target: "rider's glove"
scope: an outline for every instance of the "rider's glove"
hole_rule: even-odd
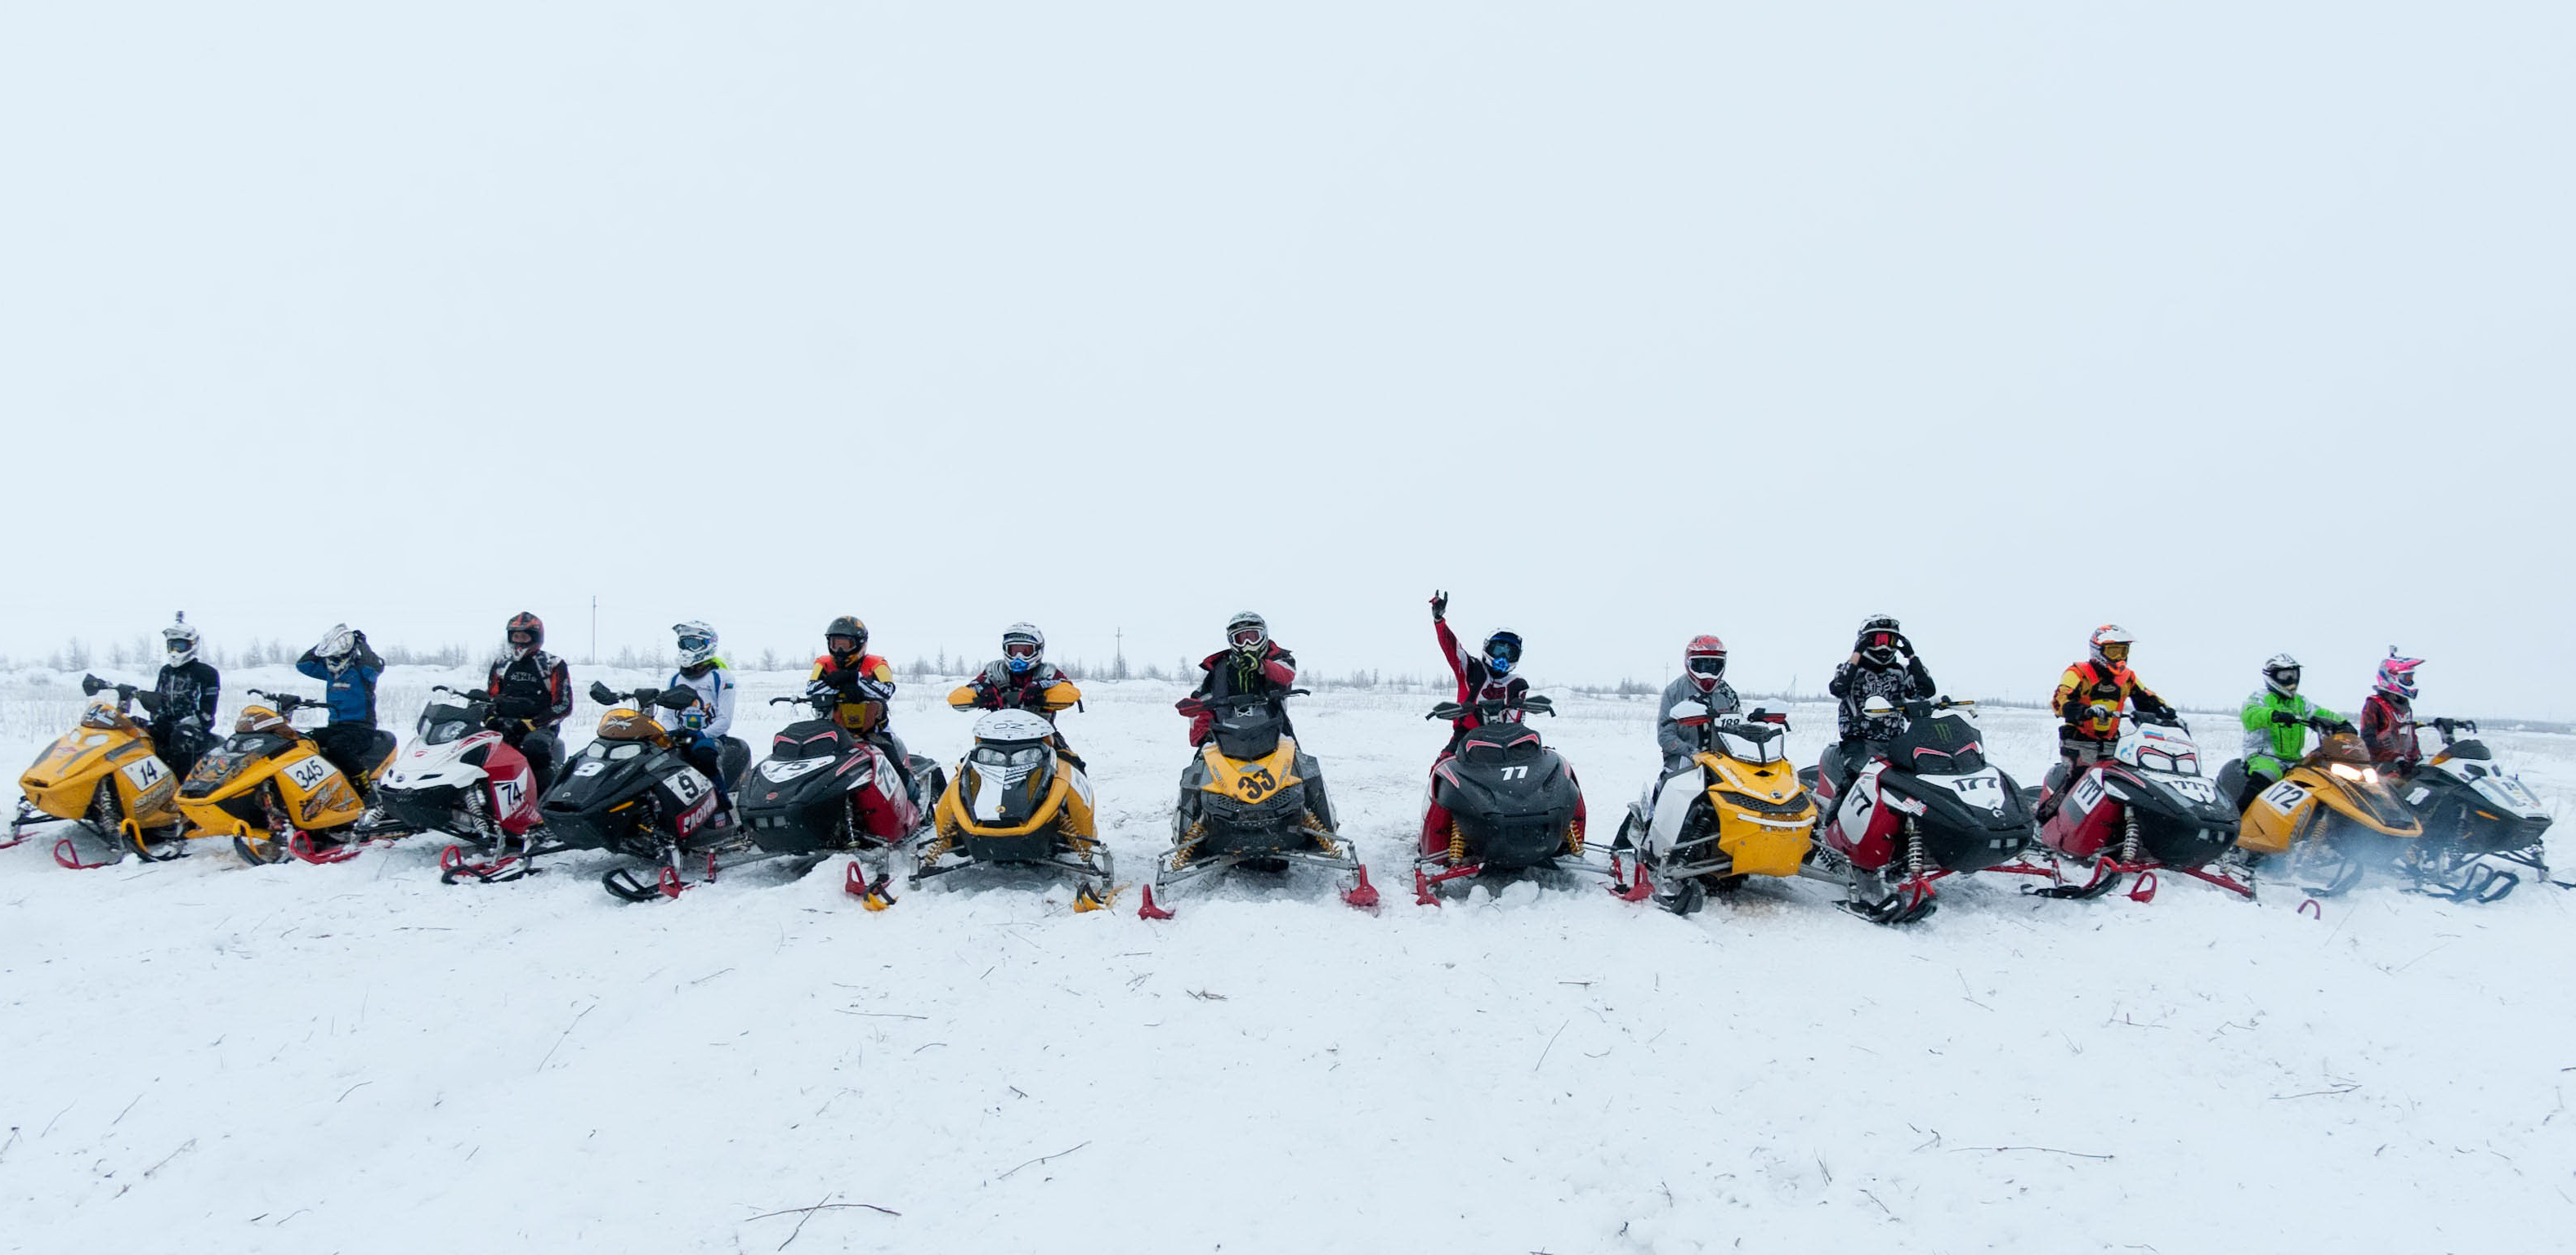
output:
[[[2088,714],[2095,719],[2108,719],[2114,717],[2117,713],[2112,707],[2099,703],[2094,703],[2087,708]]]
[[[1445,621],[1445,610],[1448,599],[1444,591],[1437,591],[1430,600],[1430,604],[1435,622]]]
[[[2272,723],[2276,725],[2295,725],[2303,722],[2302,717],[2292,712],[2284,710],[2274,710],[2270,717]]]
[[[837,698],[841,691],[829,681],[824,679],[815,679],[809,683],[805,691],[806,698],[820,700]]]

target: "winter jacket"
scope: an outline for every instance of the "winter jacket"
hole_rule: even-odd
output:
[[[1711,691],[1703,693],[1689,675],[1672,680],[1662,694],[1659,708],[1657,738],[1668,772],[1678,771],[1688,766],[1698,747],[1699,739],[1685,734],[1672,712],[1676,705],[1686,702],[1701,703],[1712,717],[1737,712],[1742,708],[1737,692],[1721,679]]]
[[[851,666],[843,667],[830,655],[817,657],[810,680],[824,683],[845,696],[833,711],[831,718],[842,727],[863,736],[871,735],[888,724],[887,704],[882,698],[891,696],[895,688],[893,668],[883,657],[864,653]],[[873,694],[867,692],[859,683],[864,678],[877,691]]]
[[[660,716],[675,724],[675,731],[693,732],[712,739],[728,736],[736,709],[737,686],[723,660],[717,657],[698,675],[692,677],[686,669],[675,671],[667,687],[673,689],[685,688],[697,694],[698,701],[683,709]]]
[[[1904,719],[1900,716],[1867,717],[1861,712],[1868,698],[1878,696],[1901,706],[1905,701],[1932,698],[1937,688],[1920,658],[1908,655],[1903,666],[1876,667],[1865,661],[1855,663],[1848,659],[1837,666],[1828,691],[1839,700],[1836,723],[1839,737],[1846,741],[1881,741],[1893,739],[1903,731]]]
[[[1292,653],[1273,641],[1268,641],[1258,659],[1248,657],[1238,650],[1224,650],[1210,655],[1201,661],[1202,679],[1189,698],[1178,705],[1191,716],[1189,736],[1192,745],[1203,743],[1213,730],[1214,714],[1194,709],[1199,701],[1245,695],[1266,695],[1292,688],[1296,677],[1296,663]]]
[[[193,659],[182,666],[164,666],[160,669],[153,692],[154,700],[148,707],[156,739],[165,739],[164,730],[178,726],[182,721],[192,719],[199,730],[210,731],[214,728],[220,693],[220,676],[216,669],[201,659]]]
[[[377,725],[375,689],[384,668],[384,661],[365,644],[360,644],[344,669],[336,672],[312,650],[308,649],[295,665],[300,674],[326,682],[325,702],[331,724],[357,724],[372,728]]]
[[[571,713],[574,697],[566,663],[538,648],[519,658],[506,653],[491,664],[486,691],[493,700],[493,713],[505,719],[525,720],[536,729],[553,730]]]
[[[1444,620],[1435,620],[1436,634],[1458,682],[1457,703],[1472,707],[1480,702],[1495,701],[1516,704],[1527,695],[1529,685],[1526,679],[1517,675],[1506,677],[1496,675],[1479,652],[1464,648]],[[1453,722],[1453,734],[1481,726],[1481,715],[1470,713]]]
[[[2284,697],[2267,687],[2250,695],[2240,710],[2240,721],[2245,731],[2243,749],[2246,769],[2277,777],[2285,773],[2288,766],[2304,756],[2309,729],[2303,721],[2312,717],[2337,722],[2341,717],[2300,695]],[[2286,712],[2302,722],[2279,724],[2272,719],[2275,712]]]
[[[977,675],[951,692],[948,703],[958,710],[982,709],[987,710],[1018,709],[1040,713],[1052,721],[1058,711],[1071,707],[1078,698],[1078,691],[1054,664],[1040,662],[1024,673],[1011,672],[1005,660],[993,660]]]
[[[2172,708],[2144,685],[2125,664],[2114,664],[2107,668],[2088,659],[2069,667],[2062,675],[2051,705],[2064,723],[2060,738],[2104,742],[2117,740],[2120,711],[2131,705],[2141,712],[2171,716]],[[2097,703],[2113,711],[2108,718],[2093,716],[2089,708]]]
[[[2421,761],[2417,722],[2407,699],[2375,692],[2365,699],[2360,726],[2360,731],[2373,763],[2384,770],[2411,771]]]

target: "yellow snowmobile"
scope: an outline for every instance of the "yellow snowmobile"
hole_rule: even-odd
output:
[[[53,820],[75,820],[81,827],[57,840],[53,853],[58,864],[77,869],[103,867],[130,851],[148,859],[172,859],[185,851],[179,839],[181,818],[172,805],[180,779],[159,756],[147,730],[128,715],[128,706],[139,698],[148,705],[155,695],[131,685],[112,685],[93,676],[83,676],[82,692],[93,698],[75,729],[56,740],[21,777],[22,800],[0,849],[24,842],[26,825]],[[108,849],[94,857],[84,856],[78,836],[84,834]],[[113,702],[97,695],[113,691]]]
[[[1144,888],[1139,918],[1170,919],[1175,913],[1155,902],[1155,891],[1244,863],[1281,869],[1296,861],[1326,867],[1352,877],[1341,894],[1348,904],[1363,909],[1375,906],[1379,898],[1349,840],[1339,836],[1315,761],[1304,753],[1289,730],[1283,700],[1308,691],[1293,689],[1278,695],[1248,694],[1183,702],[1183,714],[1211,716],[1209,739],[1182,774],[1174,822],[1174,846],[1158,858],[1155,879]]]
[[[230,836],[240,857],[255,864],[277,863],[291,856],[310,862],[338,862],[355,856],[360,846],[344,842],[346,830],[368,812],[361,782],[352,783],[308,735],[292,727],[288,719],[296,710],[323,706],[320,701],[252,689],[249,696],[264,700],[243,707],[232,735],[202,757],[178,792],[178,807],[193,838]],[[366,774],[368,783],[382,774],[394,758],[394,737],[379,733]]]
[[[2315,720],[2322,741],[2280,779],[2257,795],[2243,811],[2237,845],[2249,869],[2274,856],[2283,856],[2292,878],[2307,883],[2311,896],[2337,895],[2357,885],[2372,865],[2389,866],[2412,859],[2423,828],[2372,765],[2361,739],[2348,722]],[[2223,766],[2217,783],[2222,796],[2238,796],[2246,773],[2241,759]]]
[[[1021,710],[1000,710],[983,715],[974,726],[974,744],[936,803],[933,832],[913,861],[909,885],[983,864],[1020,864],[1047,868],[1077,877],[1075,911],[1094,911],[1108,906],[1114,897],[1112,855],[1097,838],[1092,788],[1081,768],[1057,748],[1054,726],[1040,715]]]
[[[1710,892],[1733,894],[1752,876],[1794,877],[1807,870],[1820,810],[1786,755],[1787,714],[1755,710],[1749,715],[1711,716],[1704,704],[1685,701],[1671,711],[1686,738],[1698,738],[1690,769],[1657,781],[1638,802],[1632,804],[1613,843],[1614,851],[1632,851],[1654,888],[1655,900],[1679,915],[1698,910]]]

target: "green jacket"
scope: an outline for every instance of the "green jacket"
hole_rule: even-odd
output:
[[[2303,721],[2311,717],[2336,722],[2342,717],[2302,696],[2284,698],[2267,687],[2247,698],[2240,715],[2245,732],[2243,752],[2248,770],[2277,776],[2284,773],[2288,765],[2303,757],[2309,730],[2304,723],[2275,724],[2272,713],[2285,710]]]

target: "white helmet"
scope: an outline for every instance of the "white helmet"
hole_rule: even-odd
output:
[[[184,620],[184,612],[178,612],[172,625],[163,629],[167,665],[176,667],[187,665],[198,657],[200,639],[198,631]]]
[[[681,667],[690,668],[700,666],[715,658],[718,646],[718,636],[714,629],[701,621],[685,621],[672,626],[677,638],[677,652]]]
[[[314,647],[313,652],[316,658],[336,666],[346,661],[355,649],[355,639],[353,631],[345,623],[336,625],[326,633]]]
[[[2299,685],[2301,666],[2294,657],[2286,653],[2280,653],[2267,660],[2262,669],[2267,686],[2271,691],[2284,697],[2295,696]]]
[[[2105,666],[2125,666],[2134,637],[2124,629],[2114,624],[2106,624],[2097,628],[2090,636],[2090,656],[2094,663]],[[2118,658],[2110,657],[2111,646],[2118,646]]]
[[[1043,633],[1035,625],[1025,622],[1011,624],[1004,632],[1002,638],[1005,666],[1015,674],[1024,673],[1035,668],[1042,659],[1045,643]]]
[[[1232,648],[1247,652],[1259,652],[1269,641],[1266,620],[1256,612],[1247,610],[1236,613],[1228,622],[1226,630],[1228,642]]]

